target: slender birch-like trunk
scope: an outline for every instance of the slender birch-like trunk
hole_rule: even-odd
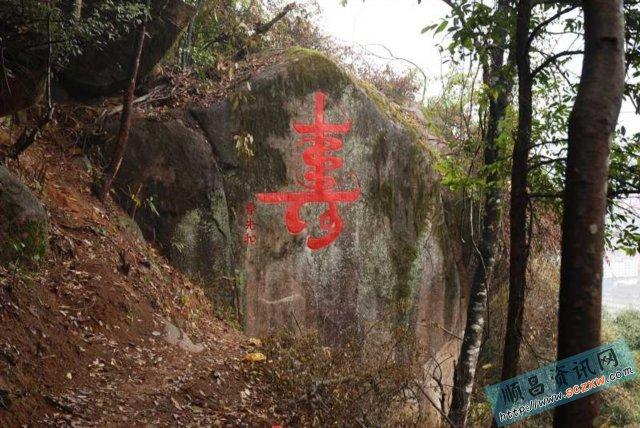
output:
[[[487,310],[487,285],[495,264],[499,233],[501,227],[503,192],[498,171],[493,167],[499,160],[499,153],[497,143],[500,132],[500,125],[505,116],[513,83],[509,71],[509,64],[505,67],[504,58],[508,51],[508,33],[505,28],[491,53],[489,64],[483,71],[485,84],[493,90],[496,95],[490,98],[487,128],[484,140],[484,164],[490,172],[487,178],[488,187],[485,198],[479,256],[471,287],[464,335],[459,358],[455,370],[449,418],[455,426],[463,428],[466,424],[479,354],[482,341]],[[507,15],[510,7],[508,1],[499,1],[496,15]]]

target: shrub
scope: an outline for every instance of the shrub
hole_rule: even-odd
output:
[[[624,338],[631,349],[636,350],[640,350],[640,310],[625,310],[616,316],[613,322],[615,330],[620,337]]]

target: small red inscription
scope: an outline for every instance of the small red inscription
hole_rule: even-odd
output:
[[[256,226],[255,222],[254,222],[252,217],[256,210],[256,206],[253,202],[249,202],[247,205],[245,210],[248,216],[247,220],[245,224],[245,233],[243,237],[243,240],[246,245],[251,245],[255,243],[257,239],[256,235],[252,233],[255,230]]]
[[[245,226],[247,229],[248,230],[254,230],[255,228],[255,224],[252,219],[253,218],[249,218],[246,223]]]
[[[300,210],[306,203],[318,203],[327,204],[327,209],[319,216],[320,228],[326,231],[326,235],[319,237],[308,236],[307,245],[312,250],[320,249],[332,243],[341,233],[343,226],[343,221],[338,210],[337,204],[354,202],[359,198],[361,191],[357,189],[345,191],[335,191],[336,180],[326,173],[343,167],[343,160],[339,157],[327,154],[339,150],[343,147],[343,141],[334,135],[349,133],[351,125],[349,121],[338,125],[325,123],[325,94],[318,91],[315,95],[315,119],[313,124],[294,123],[293,127],[296,133],[303,135],[297,145],[313,144],[302,153],[304,163],[311,168],[305,172],[303,186],[307,191],[293,192],[262,193],[255,195],[260,202],[271,204],[287,203],[285,214],[285,225],[290,233],[295,234],[302,232],[308,224],[300,218]]]

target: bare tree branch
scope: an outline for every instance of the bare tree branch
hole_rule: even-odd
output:
[[[548,57],[539,65],[531,72],[531,76],[534,77],[545,68],[552,63],[553,63],[559,59],[564,57],[581,54],[584,54],[584,51],[580,50],[572,50],[560,52]]]
[[[256,26],[254,33],[250,38],[254,38],[269,31],[276,23],[282,19],[292,10],[296,7],[296,3],[292,2],[285,6],[276,16],[266,23]],[[244,58],[247,54],[247,44],[245,43],[243,47],[239,49],[235,56],[234,55],[235,60],[240,60]]]
[[[543,21],[537,25],[532,29],[528,38],[527,45],[530,46],[533,41],[542,30],[548,25],[555,20],[564,15],[578,8],[580,4],[576,4],[567,8],[559,10],[558,12],[547,19]]]
[[[122,163],[128,142],[130,128],[132,117],[132,107],[138,72],[145,37],[147,16],[145,14],[139,26],[138,32],[138,36],[136,40],[132,59],[130,83],[123,97],[123,108],[120,123],[120,127],[112,159],[105,173],[98,195],[101,201],[105,200],[113,183]],[[149,0],[147,0],[147,7],[149,7]]]
[[[388,47],[379,43],[375,43],[371,44],[364,45],[365,50],[369,46],[377,46],[383,48],[393,60],[403,61],[411,65],[420,72],[423,77],[423,90],[422,92],[421,101],[424,102],[426,95],[426,90],[428,78],[424,71],[419,65],[412,61],[406,58],[396,56]],[[387,59],[374,53],[370,52],[370,54],[377,57],[383,59]]]
[[[296,3],[292,2],[287,5],[272,19],[266,23],[259,25],[255,28],[255,32],[254,35],[257,35],[265,33],[269,31],[273,25],[282,19],[292,10],[296,7]]]

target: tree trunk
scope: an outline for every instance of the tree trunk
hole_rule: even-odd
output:
[[[510,264],[509,287],[508,314],[503,352],[502,381],[514,377],[517,373],[522,330],[524,302],[526,286],[526,271],[529,251],[527,239],[527,185],[528,159],[531,142],[532,116],[532,80],[528,41],[532,7],[531,0],[519,0],[517,8],[516,39],[516,62],[518,70],[518,131],[513,153],[511,176],[510,237]]]
[[[83,1],[81,0],[74,0],[73,12],[73,16],[76,21],[80,21],[82,17],[82,11]]]
[[[138,29],[138,36],[135,43],[134,52],[132,57],[131,76],[130,83],[123,97],[123,108],[121,116],[120,125],[115,147],[111,162],[104,175],[103,181],[98,195],[101,201],[105,200],[121,165],[127,145],[132,117],[132,107],[138,72],[140,60],[144,43],[146,23],[146,15],[142,19]]]
[[[490,172],[487,178],[487,192],[484,205],[483,222],[479,252],[479,260],[475,269],[467,311],[466,325],[460,354],[455,370],[449,418],[455,427],[465,427],[470,403],[470,397],[473,390],[476,368],[482,340],[487,309],[487,284],[495,264],[497,246],[501,221],[502,193],[501,178],[497,170],[489,168]],[[484,165],[488,167],[495,165],[499,157],[497,142],[500,131],[500,125],[505,115],[512,86],[512,79],[504,63],[505,53],[508,49],[508,34],[506,30],[501,33],[502,40],[498,41],[490,56],[490,65],[483,70],[485,84],[498,91],[497,97],[490,97],[487,129],[484,140]],[[508,2],[500,1],[497,13],[508,13]]]
[[[193,40],[195,21],[196,17],[194,16],[188,25],[180,44],[179,67],[184,68],[191,66],[193,61],[192,60],[191,49],[193,44]]]
[[[196,6],[197,12],[190,21],[185,32],[182,40],[180,43],[179,66],[183,68],[190,67],[193,63],[193,59],[191,51],[193,45],[196,20],[205,3],[205,0],[196,0]]]
[[[558,360],[594,348],[600,344],[601,310],[602,259],[604,247],[604,227],[606,207],[609,145],[615,128],[621,105],[624,83],[624,20],[622,0],[584,0],[585,34],[585,51],[581,78],[577,96],[569,121],[567,164],[563,205],[561,273],[559,315]],[[556,408],[554,416],[554,427],[591,427],[595,418],[599,415],[599,394],[594,394]]]

